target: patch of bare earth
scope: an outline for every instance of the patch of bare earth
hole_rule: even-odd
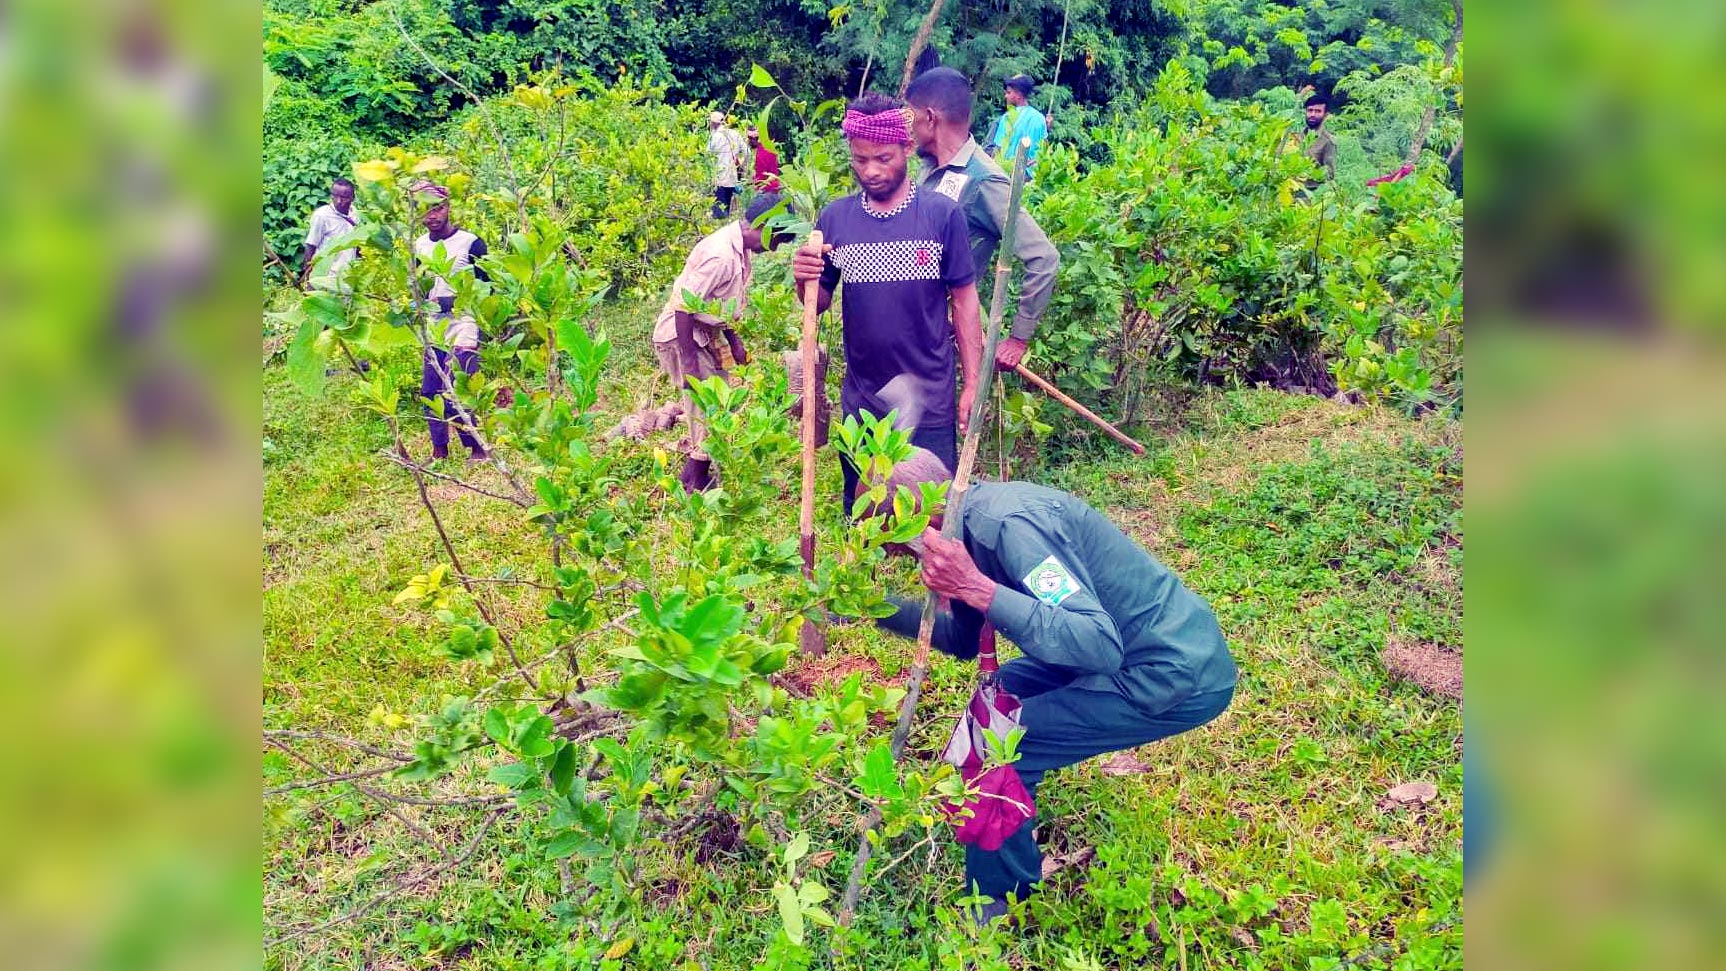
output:
[[[1412,683],[1428,693],[1460,701],[1463,696],[1463,659],[1461,653],[1433,644],[1407,641],[1391,636],[1381,654],[1381,659],[1392,676]]]
[[[908,676],[902,672],[890,678],[883,678],[879,663],[868,655],[834,653],[822,657],[805,659],[781,672],[778,677],[783,687],[790,692],[806,697],[813,693],[817,687],[841,683],[854,674],[862,671],[865,682],[902,686]]]

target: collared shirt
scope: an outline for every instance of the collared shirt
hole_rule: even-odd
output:
[[[351,209],[348,214],[342,214],[331,203],[325,203],[313,211],[304,243],[314,248],[314,257],[320,254],[327,243],[351,232],[358,224],[358,212]],[[346,248],[336,253],[331,259],[328,269],[331,276],[339,276],[346,264],[358,256],[358,248]]]
[[[990,142],[996,149],[1003,162],[1012,159],[1021,138],[1030,138],[1030,144],[1027,154],[1027,173],[1034,172],[1040,153],[1040,147],[1047,136],[1047,126],[1046,119],[1042,112],[1028,103],[1013,110],[1014,119],[1009,127],[1009,112],[1003,112],[992,131]]]
[[[734,221],[706,236],[693,248],[672,288],[654,328],[652,340],[658,344],[676,340],[675,313],[685,309],[683,294],[686,289],[705,301],[733,301],[741,311],[752,277],[752,257],[743,242],[741,221]],[[700,326],[694,327],[694,337],[698,345],[708,345],[714,328],[724,327],[728,322],[712,315],[696,313],[692,316]]]
[[[1334,180],[1337,149],[1333,138],[1327,128],[1322,125],[1316,131],[1303,128],[1298,135],[1298,144],[1305,155],[1325,170],[1327,180]],[[1308,180],[1309,188],[1319,184],[1314,180]]]
[[[983,153],[975,139],[969,139],[945,166],[926,167],[921,182],[924,191],[934,191],[958,202],[965,215],[974,266],[979,277],[986,275],[992,258],[1004,232],[1012,185],[1000,165]],[[1015,255],[1025,265],[1025,277],[1016,314],[1011,325],[1010,336],[1029,341],[1050,300],[1059,268],[1059,253],[1035,220],[1022,207],[1015,231]]]
[[[1032,484],[978,482],[963,497],[960,537],[978,569],[997,584],[987,619],[1031,658],[1073,672],[1073,686],[1122,691],[1148,713],[1169,710],[1190,697],[1234,687],[1238,673],[1212,609],[1173,573],[1093,508],[1068,493]],[[956,600],[950,612],[937,615],[934,646],[964,659],[975,655],[984,614]],[[895,633],[915,637],[921,606],[904,600],[896,614],[877,623]]]
[[[742,135],[734,129],[723,127],[711,130],[706,150],[714,157],[714,173],[715,185],[721,187],[734,187],[738,185],[741,160],[747,146]]]

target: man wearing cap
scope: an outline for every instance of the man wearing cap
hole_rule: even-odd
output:
[[[741,162],[746,148],[742,136],[734,129],[727,126],[725,115],[715,110],[709,115],[710,136],[705,150],[714,158],[715,203],[712,210],[713,219],[724,219],[730,215],[733,201],[738,191]]]
[[[434,273],[428,286],[423,278],[420,283],[432,305],[426,320],[428,343],[423,358],[421,397],[440,406],[425,405],[433,459],[448,457],[449,424],[454,423],[463,444],[469,449],[471,462],[485,459],[488,455],[468,423],[471,415],[457,405],[453,395],[455,368],[470,375],[478,372],[480,329],[471,313],[455,313],[456,289],[444,275]],[[489,282],[488,276],[476,263],[489,252],[484,241],[475,234],[456,226],[451,215],[448,188],[422,180],[411,188],[416,202],[428,207],[421,220],[427,231],[415,240],[412,247],[417,260],[448,266],[450,274],[471,273],[475,279]]]
[[[1009,107],[999,118],[992,132],[987,149],[988,154],[1004,161],[1012,158],[1022,137],[1031,139],[1027,156],[1027,178],[1033,173],[1040,154],[1040,147],[1047,135],[1046,117],[1028,101],[1036,83],[1029,77],[1021,74],[1007,78],[1003,84],[1004,97]]]
[[[963,494],[958,538],[945,540],[938,531],[943,515],[934,515],[919,544],[890,551],[919,555],[923,584],[951,605],[937,615],[932,646],[962,660],[976,659],[984,621],[1024,652],[999,668],[1000,684],[1022,702],[1017,774],[1032,797],[1045,772],[1192,730],[1218,717],[1230,705],[1238,674],[1215,616],[1204,599],[1092,507],[1068,493],[1025,482],[975,483]],[[1028,819],[994,852],[966,845],[966,888],[990,897],[978,916],[985,923],[1006,914],[1008,898],[1025,899],[1041,880],[1041,856]],[[885,482],[890,497],[905,485],[916,495],[920,484],[949,481],[951,472],[937,457],[920,449],[895,467]],[[905,638],[918,636],[922,602],[892,598],[899,611],[876,623]]]
[[[862,191],[830,203],[816,220],[825,248],[802,247],[792,260],[799,301],[803,299],[803,283],[820,280],[818,309],[827,310],[836,288],[843,283],[842,334],[846,365],[841,395],[841,409],[847,417],[867,411],[881,418],[895,411],[900,428],[909,429],[913,443],[957,464],[957,435],[965,431],[980,374],[982,343],[979,303],[965,219],[956,202],[938,193],[920,192],[908,175],[911,141],[908,109],[897,99],[872,91],[850,103],[843,120],[852,168]],[[858,471],[842,458],[845,506],[850,508]],[[963,372],[962,387],[955,382],[955,362]]]
[[[906,90],[906,99],[913,112],[912,130],[923,165],[920,189],[945,195],[958,203],[965,214],[974,268],[984,276],[1004,233],[1011,193],[1010,180],[999,164],[985,154],[970,133],[973,99],[970,83],[960,72],[940,66],[920,74]],[[1004,371],[1018,366],[1050,299],[1059,268],[1059,253],[1032,217],[1021,207],[1015,233],[1014,255],[1025,265],[1023,288],[1009,334],[997,345],[996,365]]]

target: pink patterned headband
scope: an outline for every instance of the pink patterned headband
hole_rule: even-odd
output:
[[[911,141],[910,124],[913,114],[910,108],[896,108],[870,115],[847,109],[843,118],[842,129],[847,138],[854,138],[886,144],[903,144]]]
[[[416,196],[443,201],[447,201],[449,197],[449,191],[446,187],[438,185],[427,180],[419,180],[409,188]]]

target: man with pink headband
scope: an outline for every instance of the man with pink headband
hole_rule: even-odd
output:
[[[980,310],[965,216],[955,201],[934,192],[919,193],[907,170],[912,147],[909,111],[901,100],[871,91],[848,105],[843,124],[860,193],[831,202],[815,223],[826,245],[819,251],[806,245],[794,255],[793,273],[800,301],[806,281],[820,280],[818,309],[826,311],[838,286],[843,282],[842,331],[845,365],[840,405],[846,417],[866,411],[880,417],[896,410],[899,426],[910,431],[913,444],[935,453],[952,467],[957,464],[957,436],[965,430],[979,377],[982,349]],[[850,511],[857,478],[856,468],[843,459],[845,509]],[[962,391],[956,382],[955,365],[963,372]]]

